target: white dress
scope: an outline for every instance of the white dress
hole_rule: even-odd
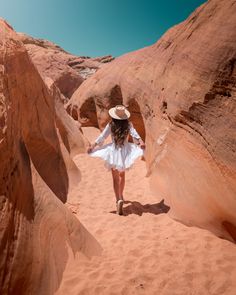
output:
[[[100,147],[96,149],[89,154],[93,157],[100,157],[105,161],[104,165],[109,171],[112,168],[116,169],[120,171],[128,170],[133,164],[136,159],[144,155],[144,150],[137,145],[133,143],[128,142],[128,135],[126,138],[122,147],[115,148],[115,143],[111,131],[111,127],[109,122],[105,127],[101,134],[99,135],[95,141]],[[130,121],[130,128],[129,132],[132,138],[139,139],[141,138],[133,126],[133,125]],[[104,140],[111,134],[112,142],[105,145],[103,145]]]

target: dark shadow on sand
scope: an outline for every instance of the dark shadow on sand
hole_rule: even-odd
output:
[[[149,213],[157,215],[159,214],[166,213],[170,210],[170,207],[164,203],[164,199],[159,202],[160,203],[151,204],[147,204],[143,205],[140,203],[136,201],[124,201],[123,212],[123,216],[127,216],[131,214],[135,214],[141,216],[142,216],[143,213]],[[110,212],[116,214],[116,211],[112,211]],[[125,205],[129,204],[128,205],[128,206]]]

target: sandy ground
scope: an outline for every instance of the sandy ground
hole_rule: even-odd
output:
[[[82,174],[82,179],[78,187],[70,197],[68,201],[68,206],[100,244],[102,251],[100,255],[89,258],[80,256],[68,261],[60,287],[56,294],[70,294],[74,295],[91,294],[150,294],[181,295],[236,294],[236,245],[228,241],[218,238],[208,231],[192,227],[188,227],[171,219],[164,213],[168,211],[168,205],[163,202],[157,203],[160,198],[152,194],[149,189],[145,166],[145,162],[139,159],[135,163],[132,169],[126,172],[126,183],[124,195],[126,202],[124,206],[124,216],[115,215],[115,199],[113,191],[111,173],[105,170],[103,161],[98,158],[93,158],[86,154],[79,154],[74,159]],[[92,141],[100,134],[96,128],[82,128],[86,136]]]

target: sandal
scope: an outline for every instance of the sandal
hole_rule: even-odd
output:
[[[122,200],[118,200],[117,205],[117,214],[122,215],[123,215],[123,205],[124,201]]]

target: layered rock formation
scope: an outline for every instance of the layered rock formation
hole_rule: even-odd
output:
[[[77,110],[78,120],[85,126],[96,126],[102,128],[109,119],[107,110],[119,102],[127,105],[132,114],[131,119],[138,130],[146,140],[147,147],[146,152],[147,174],[150,178],[150,182],[159,199],[164,198],[171,208],[170,212],[171,216],[189,225],[194,225],[209,229],[218,235],[230,239],[236,239],[236,108],[236,0],[223,1],[217,0],[212,0],[201,6],[185,21],[171,29],[154,45],[125,55],[105,66],[80,86],[69,101],[68,108]]]
[[[71,54],[67,52],[57,45],[47,40],[39,39],[34,38],[22,33],[18,33],[21,40],[25,45],[29,54],[44,80],[46,78],[51,78],[64,96],[64,101],[66,101],[81,84],[85,80],[96,72],[100,68],[105,64],[115,59],[110,55],[101,57],[93,58],[86,56],[76,56]]]
[[[0,230],[0,294],[53,294],[58,287],[66,264],[70,256],[77,256],[79,252],[84,255],[90,255],[99,248],[98,244],[67,208],[63,205],[75,180],[78,184],[80,173],[69,157],[69,151],[84,151],[86,143],[77,126],[73,125],[73,119],[69,117],[59,103],[55,105],[57,89],[53,85],[50,92],[32,63],[23,44],[13,30],[5,21],[0,20],[0,157],[0,217],[1,221]],[[76,135],[77,145],[71,140]]]

